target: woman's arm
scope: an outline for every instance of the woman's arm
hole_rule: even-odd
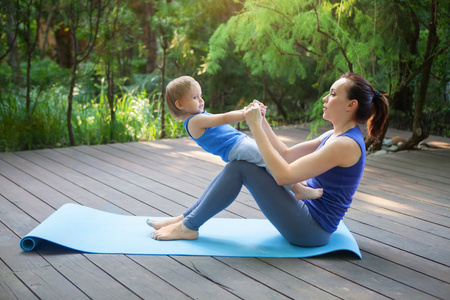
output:
[[[258,108],[254,106],[247,107],[244,114],[259,148],[265,162],[271,173],[279,185],[285,185],[303,181],[321,174],[334,167],[339,166],[348,166],[355,163],[359,158],[361,153],[358,145],[348,138],[338,138],[328,143],[318,151],[305,155],[290,163],[283,158],[272,145],[263,128],[261,115]],[[358,156],[356,151],[360,151]]]
[[[299,181],[303,181],[317,176],[335,167],[349,167],[355,164],[361,157],[361,150],[355,141],[348,137],[338,137],[330,141],[330,140],[319,150],[304,156],[293,162],[284,170],[282,169],[278,169],[278,174],[276,179],[279,185],[284,185]],[[272,171],[269,166],[269,170]]]
[[[313,152],[318,148],[321,142],[324,135],[312,140],[300,143],[292,147],[287,147],[285,143],[281,141],[272,129],[270,125],[264,117],[262,120],[262,127],[265,133],[271,144],[280,155],[289,163],[293,162],[297,159]],[[252,104],[259,106],[262,111],[262,116],[265,117],[265,110],[266,106],[258,100],[254,100]]]
[[[291,147],[287,147],[284,142],[282,142],[274,132],[269,124],[266,119],[262,119],[262,127],[265,133],[271,144],[280,155],[289,163],[293,162],[299,158],[304,156],[313,152],[318,148],[324,137],[328,132],[312,140],[303,142],[295,145]]]

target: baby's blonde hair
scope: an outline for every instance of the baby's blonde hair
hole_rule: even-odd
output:
[[[184,112],[178,108],[176,106],[175,102],[182,99],[191,89],[192,86],[197,83],[195,79],[189,76],[182,76],[173,80],[167,85],[166,90],[165,99],[172,117],[182,120]]]

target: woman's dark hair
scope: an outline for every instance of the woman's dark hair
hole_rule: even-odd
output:
[[[347,95],[349,99],[356,99],[358,102],[358,107],[356,113],[357,122],[367,122],[367,129],[369,137],[376,142],[383,132],[383,128],[387,118],[389,110],[389,105],[387,95],[376,91],[365,78],[357,74],[349,72],[342,75],[341,78],[345,78],[352,82],[350,83],[347,89]]]

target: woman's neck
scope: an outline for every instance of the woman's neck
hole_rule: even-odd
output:
[[[357,126],[358,125],[356,121],[350,120],[347,121],[341,124],[333,124],[333,126],[334,130],[333,135],[336,136],[340,135]]]

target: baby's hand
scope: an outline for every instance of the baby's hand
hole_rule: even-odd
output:
[[[263,118],[261,111],[261,107],[256,103],[252,103],[245,107],[243,111],[244,112],[244,116],[250,128],[257,125],[257,124],[261,124],[261,121]]]
[[[264,118],[266,114],[267,105],[266,107],[262,102],[261,102],[255,99],[254,99],[252,103],[258,105],[259,105],[261,112],[261,114]]]

